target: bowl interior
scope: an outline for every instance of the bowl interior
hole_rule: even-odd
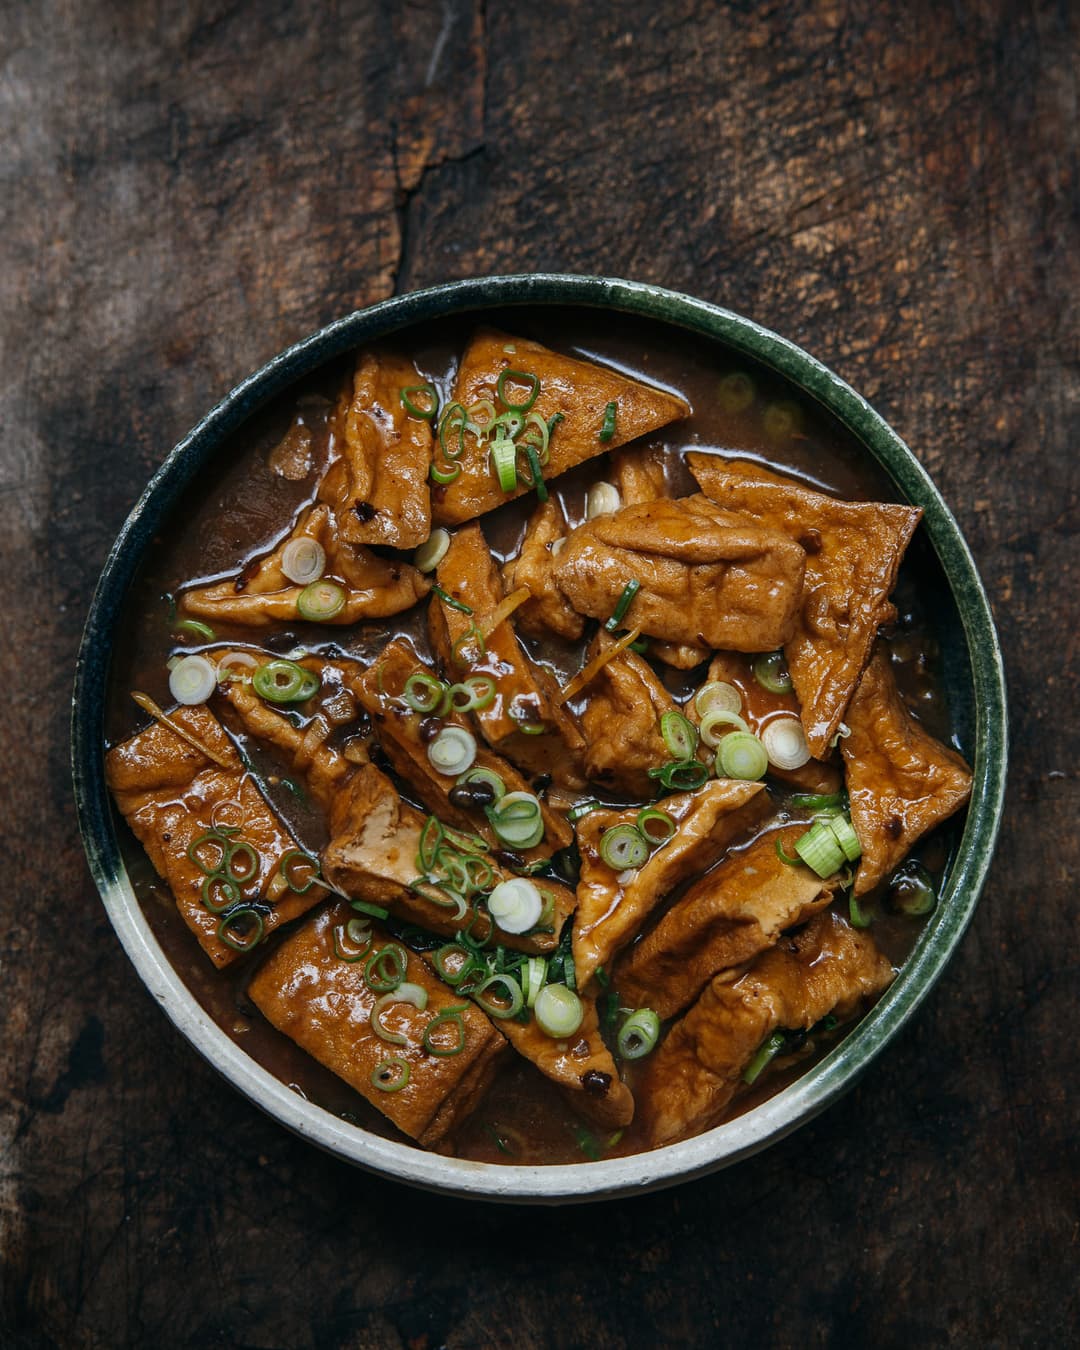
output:
[[[1000,813],[1005,763],[1005,708],[1001,660],[989,608],[965,543],[940,496],[908,449],[855,392],[793,344],[728,311],[651,287],[593,278],[535,276],[464,282],[393,300],[341,320],[280,355],[234,391],[171,453],[134,509],[110,554],[95,596],[79,658],[73,712],[73,760],[80,819],[91,867],[112,922],[146,985],[185,1036],[241,1091],[295,1132],[352,1162],[430,1188],[498,1199],[548,1201],[595,1198],[669,1184],[735,1161],[790,1131],[836,1098],[912,1013],[940,973],[971,917],[988,865]],[[374,1110],[356,1125],[336,1112],[336,1081],[297,1051],[282,1050],[272,1065],[254,1058],[238,1044],[235,1001],[208,963],[190,958],[190,938],[171,905],[140,904],[135,892],[153,891],[152,868],[112,809],[104,782],[102,741],[116,714],[109,676],[114,665],[136,662],[139,634],[119,622],[129,603],[160,594],[169,522],[212,510],[213,494],[227,493],[233,450],[261,439],[272,445],[299,388],[318,389],[333,381],[345,354],[361,344],[416,326],[428,345],[455,341],[464,325],[481,317],[511,329],[517,323],[543,340],[549,329],[573,333],[576,347],[587,354],[601,343],[615,311],[627,342],[669,355],[649,377],[677,384],[695,360],[707,371],[738,359],[797,394],[821,434],[865,481],[868,456],[881,494],[922,505],[926,519],[905,565],[934,598],[933,620],[954,729],[975,773],[971,805],[947,866],[940,903],[890,990],[833,1051],[768,1101],[701,1136],[646,1154],[589,1163],[537,1167],[495,1166],[432,1155],[387,1136]],[[302,1079],[314,1072],[319,1107],[286,1086]],[[798,470],[813,478],[812,453]],[[620,359],[609,340],[604,359]]]

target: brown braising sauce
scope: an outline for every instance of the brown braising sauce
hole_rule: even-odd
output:
[[[395,343],[448,402],[458,357],[473,330],[488,318],[500,327],[684,395],[695,411],[647,440],[662,448],[673,496],[697,491],[682,458],[689,448],[753,459],[848,501],[895,501],[897,490],[862,447],[819,408],[782,381],[719,345],[647,322],[565,310],[518,311],[446,322],[396,336]],[[312,499],[326,455],[329,417],[350,362],[339,362],[318,373],[249,421],[227,449],[201,473],[144,559],[116,637],[107,719],[107,742],[115,746],[146,723],[129,692],[138,688],[168,708],[168,659],[205,646],[193,637],[178,643],[170,624],[170,598],[195,581],[227,575],[283,538],[299,508]],[[279,931],[255,955],[222,972],[213,968],[180,918],[169,893],[132,836],[121,828],[122,851],[145,912],[161,947],[197,1000],[232,1039],[276,1077],[326,1110],[390,1138],[402,1137],[365,1100],[264,1021],[245,994],[252,971],[283,936]],[[485,1099],[441,1150],[479,1162],[523,1164],[565,1163],[630,1154],[646,1146],[635,1128],[606,1133],[579,1121],[558,1089],[524,1060],[510,1053]],[[939,641],[925,599],[938,591],[930,549],[916,535],[893,594],[897,618],[881,631],[903,699],[926,729],[943,741],[958,744],[943,693]],[[423,657],[430,652],[422,602],[398,617],[339,629],[280,623],[256,630],[215,623],[215,646],[258,647],[268,652],[345,654],[367,665],[393,635],[406,635]],[[324,816],[268,751],[241,735],[238,739],[269,788],[273,804],[308,849],[317,854],[329,838]],[[902,965],[922,929],[922,921],[892,912],[881,890],[865,902],[876,944],[894,966]],[[500,561],[514,556],[536,499],[530,494],[480,518],[484,536]],[[604,453],[550,484],[572,527],[584,518],[588,485],[611,476]],[[579,669],[592,625],[582,642],[524,640],[527,650],[563,683]],[[809,1039],[801,1059],[739,1096],[730,1115],[746,1109],[781,1087],[832,1043],[826,1036]],[[920,840],[913,854],[939,883],[959,827],[955,821]],[[716,396],[721,377],[736,371],[750,375],[754,393],[744,407],[727,406]],[[688,672],[656,667],[678,703],[687,701],[704,678],[704,668]],[[789,806],[790,788],[769,781],[780,820],[810,820],[812,813]],[[645,1061],[624,1061],[621,1066],[631,1089]],[[394,778],[402,797],[420,805],[407,783]],[[598,790],[594,794],[611,803],[618,797]],[[846,898],[835,903],[846,916]]]

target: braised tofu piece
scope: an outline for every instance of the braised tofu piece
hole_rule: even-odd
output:
[[[639,869],[620,872],[605,861],[601,853],[601,841],[608,828],[637,822],[639,808],[622,811],[596,809],[581,818],[576,825],[581,866],[573,933],[573,953],[578,984],[585,989],[600,965],[609,971],[615,954],[634,938],[652,911],[685,879],[712,866],[730,846],[755,828],[770,808],[763,784],[732,780],[712,780],[695,793],[674,794],[657,805],[676,825],[674,836],[654,849]]]
[[[825,759],[868,658],[878,629],[894,612],[889,599],[903,555],[922,514],[919,508],[888,503],[845,502],[810,489],[759,464],[691,453],[687,458],[690,469],[706,494],[724,509],[739,512],[764,527],[782,531],[807,551],[805,587],[794,631],[783,639],[786,659],[801,707],[804,729],[813,755]],[[780,643],[764,643],[755,650],[768,651]]]
[[[801,721],[800,705],[793,689],[787,692],[775,692],[764,687],[753,672],[754,657],[735,652],[718,652],[713,655],[705,680],[728,683],[737,690],[742,700],[740,715],[747,723],[751,732],[759,737],[769,724],[786,718]],[[769,776],[797,788],[806,793],[831,795],[837,793],[842,786],[843,777],[836,753],[830,750],[825,761],[812,758],[799,768],[783,769],[770,762]],[[700,725],[701,717],[692,698],[685,709],[691,719]]]
[[[584,762],[588,779],[644,800],[653,795],[654,784],[647,771],[668,762],[671,757],[660,732],[659,718],[674,707],[673,699],[646,661],[626,647],[610,659],[586,686],[580,724],[585,741]],[[600,628],[586,652],[586,663],[613,646],[615,640]]]
[[[323,502],[303,510],[287,538],[265,556],[254,560],[228,579],[184,591],[178,606],[183,615],[217,623],[222,622],[251,627],[264,627],[274,623],[301,620],[297,604],[305,588],[292,582],[283,572],[283,554],[294,540],[313,539],[326,551],[325,580],[341,586],[345,597],[341,608],[318,622],[340,625],[396,614],[411,607],[430,590],[430,581],[414,567],[399,560],[378,556],[364,546],[350,544],[343,539],[336,519],[330,507]]]
[[[585,619],[572,608],[554,582],[552,572],[557,554],[555,550],[562,547],[568,532],[566,517],[558,500],[552,497],[537,507],[530,518],[519,553],[503,566],[503,581],[508,595],[519,587],[528,588],[531,597],[514,612],[516,628],[528,635],[541,638],[551,633],[569,640],[578,640],[584,631]]]
[[[649,637],[701,647],[759,651],[778,647],[793,635],[801,597],[804,560],[803,549],[783,534],[740,519],[715,507],[706,497],[700,495],[676,500],[657,499],[595,518],[576,528],[559,556],[554,573],[556,583],[577,611],[605,621],[614,611],[629,582],[640,585],[625,616],[627,626],[639,626]]]
[[[850,735],[840,742],[846,769],[851,819],[863,851],[855,880],[856,896],[871,890],[901,862],[919,838],[963,806],[971,795],[972,773],[960,755],[931,736],[908,711],[897,688],[886,654],[878,649],[864,673],[848,708]]]
[[[504,595],[497,566],[478,524],[457,531],[437,569],[438,584],[454,603],[435,597],[428,609],[429,633],[445,673],[457,682],[471,675],[488,675],[496,682],[495,700],[487,707],[471,713],[489,745],[529,775],[549,774],[557,784],[573,788],[585,785],[580,763],[584,742],[576,724],[557,702],[558,686],[549,671],[532,662],[520,644],[509,618],[490,626]]]
[[[340,953],[354,950],[342,932],[353,913],[345,904],[326,909],[291,933],[266,960],[247,987],[251,1000],[271,1024],[362,1095],[404,1133],[427,1147],[438,1143],[476,1108],[491,1082],[506,1045],[482,1011],[441,982],[421,958],[404,947],[374,921],[369,951],[359,960],[345,960]],[[371,1021],[379,996],[364,977],[368,961],[387,951],[386,969],[403,969],[405,982],[418,987],[427,998],[424,1009],[404,1001],[390,1002],[379,1010],[381,1026],[405,1043],[389,1043],[376,1032]]]
[[[525,403],[535,378],[535,398],[528,410],[549,424],[557,416],[561,417],[551,432],[545,478],[551,479],[594,456],[648,434],[690,413],[689,405],[680,397],[628,378],[608,368],[553,352],[541,344],[493,331],[478,332],[462,356],[452,398],[466,409],[485,399],[501,409],[509,403]],[[504,492],[489,461],[488,449],[471,431],[464,433],[464,451],[456,461],[462,471],[453,482],[433,489],[432,510],[436,524],[455,525],[469,521],[530,490],[524,482]],[[499,380],[505,375],[502,393],[508,397],[500,401]],[[515,379],[509,371],[527,375],[527,380]]]
[[[634,1099],[628,1087],[621,1081],[613,1057],[602,1039],[594,997],[582,996],[583,1020],[577,1031],[565,1039],[553,1039],[541,1029],[534,1018],[525,1024],[509,1018],[499,1019],[496,1024],[516,1051],[531,1062],[539,1071],[562,1088],[572,1109],[596,1125],[608,1129],[620,1129],[630,1124],[634,1113]]]
[[[777,942],[783,931],[802,923],[830,903],[838,887],[839,875],[824,881],[805,865],[786,865],[775,851],[778,839],[790,857],[803,826],[764,833],[746,849],[730,855],[699,880],[621,960],[614,977],[622,1001],[629,1006],[652,1008],[663,1021],[672,1017],[693,1002],[710,978],[720,971],[743,964]]]
[[[638,1110],[651,1145],[660,1146],[698,1133],[718,1123],[743,1083],[742,1075],[772,1032],[809,1032],[829,1015],[842,1023],[859,1015],[891,982],[894,971],[867,933],[856,931],[832,911],[814,917],[806,927],[761,955],[745,973],[737,969],[715,976],[692,1009],[676,1024],[646,1062],[645,1072],[636,1089]]]
[[[402,920],[450,939],[463,929],[472,930],[484,920],[473,900],[462,915],[452,903],[448,905],[433,887],[413,888],[426,875],[422,863],[422,832],[430,819],[401,798],[389,779],[371,764],[360,766],[335,799],[330,819],[331,838],[323,853],[324,875],[348,896],[380,905]],[[551,914],[542,924],[542,931],[519,935],[501,932],[487,916],[487,929],[474,929],[485,937],[492,933],[503,945],[534,954],[548,953],[556,948],[562,927],[576,905],[574,893],[561,883],[545,877],[535,881]],[[490,873],[487,889],[514,875],[492,856],[480,854]]]
[[[308,657],[297,663],[320,678],[320,689],[313,699],[317,709],[305,729],[298,728],[280,706],[265,702],[247,680],[232,680],[219,686],[216,696],[227,724],[238,727],[251,738],[274,749],[285,759],[291,773],[299,776],[313,799],[325,810],[330,810],[335,794],[354,770],[356,761],[348,759],[340,749],[326,744],[335,727],[354,720],[358,713],[357,701],[345,686],[346,668],[342,663],[327,662],[317,657]]]
[[[262,796],[218,720],[204,705],[177,708],[168,714],[169,724],[157,720],[106,754],[106,778],[120,811],[171,890],[182,918],[216,967],[226,967],[243,953],[218,936],[223,919],[231,941],[251,945],[316,904],[326,892],[310,885],[301,893],[291,888],[281,868],[300,845]],[[228,864],[226,849],[235,850],[230,875],[212,879]],[[248,911],[230,920],[225,916],[232,909]]]
[[[495,848],[502,847],[489,822],[482,805],[464,803],[462,793],[454,793],[457,775],[446,775],[435,768],[428,755],[426,734],[431,728],[452,725],[469,729],[468,716],[450,710],[435,717],[412,710],[401,695],[410,676],[419,673],[434,677],[434,673],[404,638],[396,638],[385,646],[374,664],[362,673],[357,666],[349,678],[349,687],[372,718],[378,741],[395,771],[413,787],[421,800],[441,821],[460,829],[475,832]],[[521,852],[528,862],[546,858],[573,843],[573,833],[562,815],[550,809],[541,796],[540,806],[544,824],[544,837],[536,847]],[[513,765],[480,742],[473,766],[497,774],[508,792],[531,791],[530,786]]]
[[[333,456],[319,489],[319,499],[331,507],[339,524],[341,539],[352,546],[386,546],[407,550],[421,545],[431,533],[429,477],[433,439],[430,421],[409,413],[402,400],[402,390],[412,389],[414,401],[422,379],[412,362],[391,353],[362,353],[337,408],[333,422]]]

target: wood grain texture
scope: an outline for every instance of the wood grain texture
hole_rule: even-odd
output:
[[[518,5],[505,0],[130,3],[6,0],[0,24],[0,564],[8,585],[0,653],[7,702],[0,804],[7,855],[0,1010],[0,1345],[22,1347],[474,1347],[1066,1345],[1077,1333],[1077,889],[1077,446],[1080,441],[1077,13],[1063,0],[701,2]],[[102,916],[76,834],[67,765],[70,686],[80,627],[109,544],[152,469],[206,407],[282,346],[367,300],[460,275],[543,269],[601,272],[663,283],[729,305],[798,340],[865,392],[929,466],[965,529],[995,604],[1010,670],[1014,747],[1009,810],[988,892],[947,977],[888,1055],[839,1106],[766,1154],[693,1187],[600,1208],[529,1214],[417,1196],[318,1155],[246,1105],[188,1049],[144,993]]]

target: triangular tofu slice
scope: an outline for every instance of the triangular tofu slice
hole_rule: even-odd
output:
[[[889,599],[903,554],[923,512],[918,508],[889,503],[845,502],[809,489],[758,464],[691,452],[686,459],[702,490],[719,506],[789,535],[807,551],[803,598],[795,632],[784,644],[785,656],[801,706],[804,729],[813,756],[824,760],[867,660],[879,625],[893,614]]]
[[[506,370],[537,377],[537,393],[530,409],[549,423],[558,414],[561,418],[552,431],[544,477],[549,480],[590,458],[654,431],[689,414],[691,408],[683,398],[639,382],[594,363],[565,356],[532,341],[489,330],[477,333],[462,357],[452,399],[467,409],[484,399],[497,403],[498,381]],[[467,431],[457,479],[447,485],[437,485],[432,492],[432,513],[437,525],[455,525],[473,519],[530,490],[523,482],[508,492],[503,490],[489,461],[488,447]],[[525,402],[529,387],[508,377],[503,388],[513,402]],[[606,439],[600,439],[610,425],[609,404],[614,404],[614,427]]]
[[[635,936],[651,912],[681,881],[710,867],[736,839],[754,826],[769,811],[769,798],[761,783],[731,780],[712,780],[697,792],[671,795],[659,805],[676,823],[676,832],[666,843],[654,849],[644,864],[633,872],[616,872],[600,855],[601,836],[612,826],[635,823],[640,807],[622,811],[597,809],[582,817],[576,828],[581,861],[572,947],[578,984],[585,989],[599,966],[609,969],[614,955]]]
[[[337,516],[342,540],[350,544],[412,549],[424,542],[431,533],[429,473],[433,440],[430,422],[409,412],[402,400],[402,390],[413,389],[412,402],[419,408],[421,377],[411,362],[392,353],[362,353],[336,410],[333,422],[333,458],[319,487],[319,499],[331,506]]]
[[[345,590],[345,602],[340,610],[319,622],[340,625],[396,614],[412,606],[429,591],[430,581],[411,565],[392,558],[377,556],[366,547],[347,544],[341,537],[334,513],[322,503],[304,509],[289,536],[270,552],[226,579],[185,591],[178,605],[184,616],[261,628],[272,623],[302,621],[297,605],[304,587],[291,582],[282,569],[284,551],[291,541],[301,538],[313,538],[324,548],[327,561],[324,579],[338,583]]]
[[[872,889],[902,861],[918,839],[961,807],[971,795],[971,772],[961,756],[935,739],[910,715],[896,686],[886,655],[877,650],[861,679],[850,704],[847,719],[851,734],[840,743],[845,762],[852,823],[863,850],[853,889],[858,896]]]

